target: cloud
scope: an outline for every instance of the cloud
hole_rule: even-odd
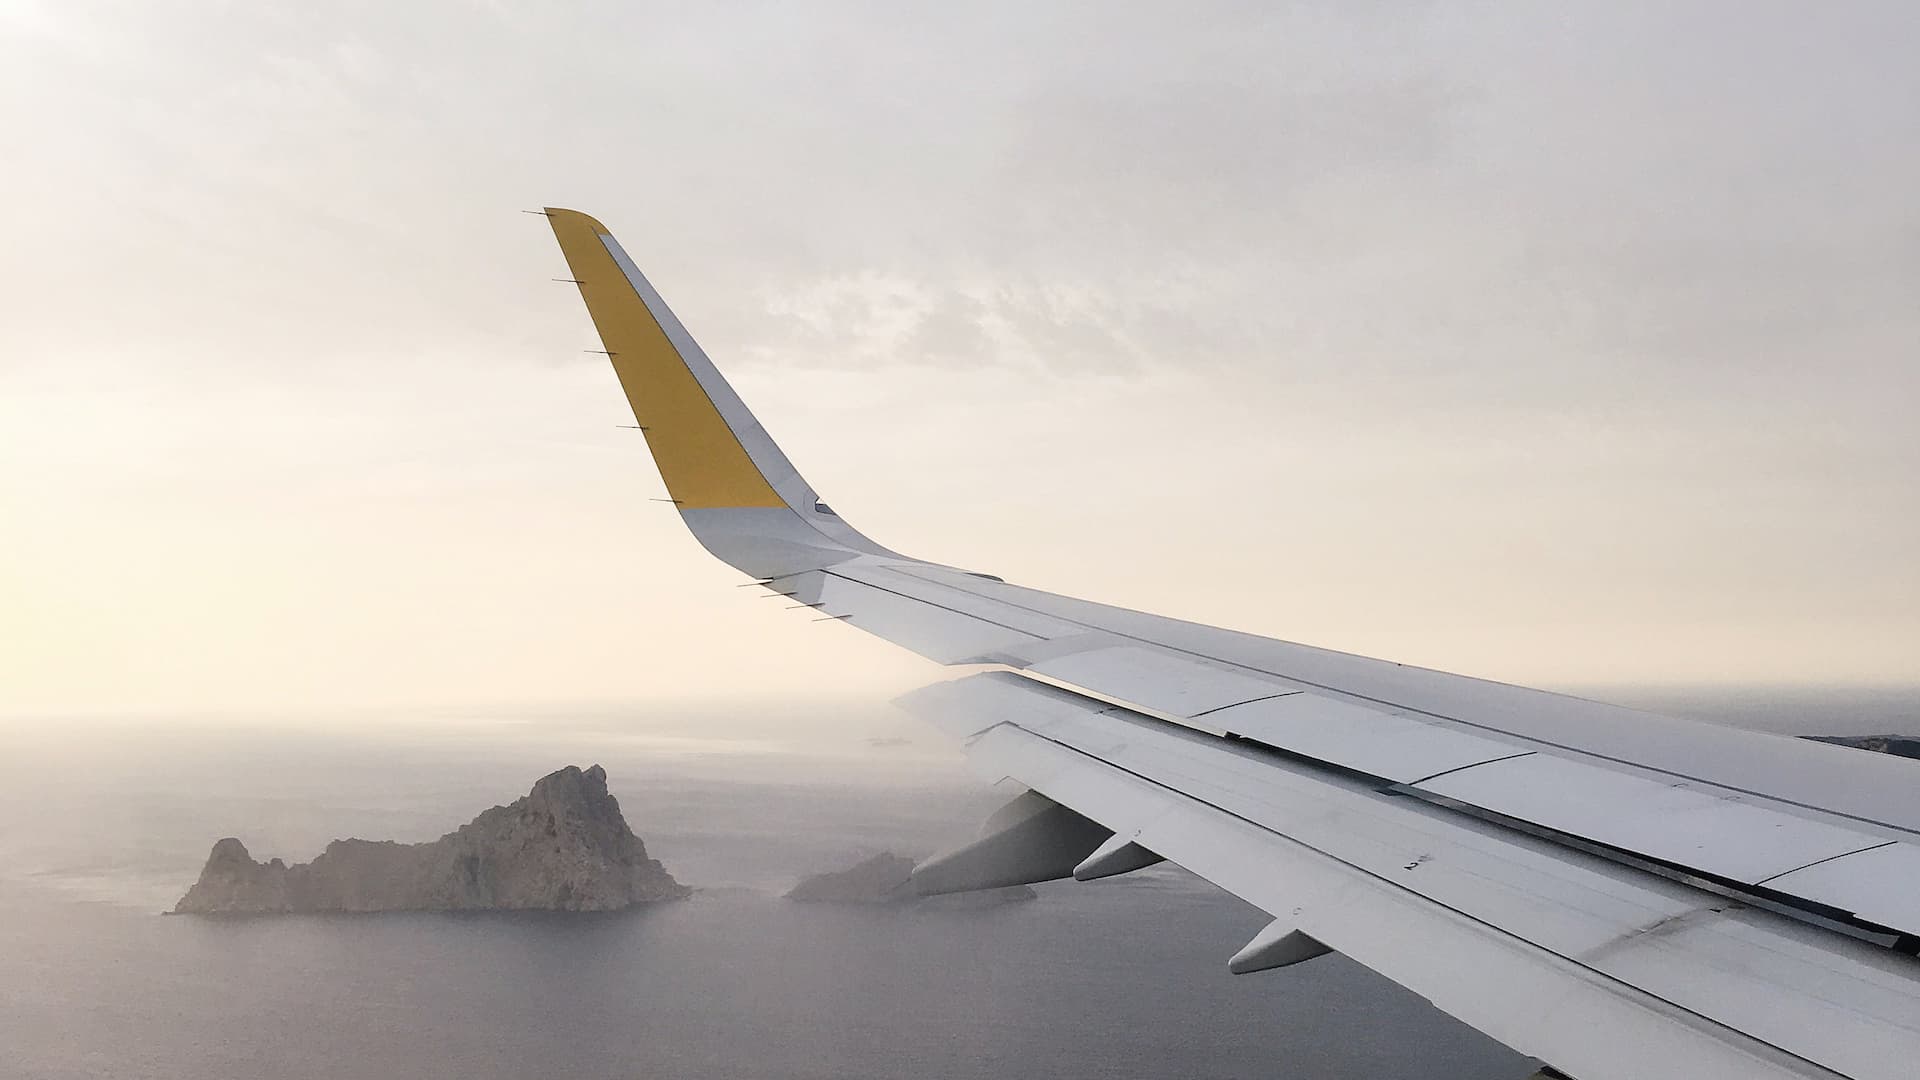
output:
[[[641,568],[705,563],[644,498],[652,482],[572,289],[534,206],[573,205],[601,215],[837,507],[941,555],[1132,603],[1513,677],[1598,670],[1673,675],[1697,651],[1730,677],[1787,671],[1865,677],[1893,670],[1916,642],[1920,371],[1920,149],[1912,4],[1853,4],[1810,21],[1798,9],[1746,3],[1529,9],[1383,4],[716,5],[672,12],[626,3],[182,4],[9,4],[0,15],[0,128],[11,169],[1,176],[0,508],[18,555],[0,590],[49,675],[5,679],[47,702],[88,694],[94,654],[126,658],[123,699],[194,698],[243,665],[248,692],[531,697],[553,684],[617,693],[635,652],[657,658],[646,678],[697,690],[710,675],[688,620],[781,657],[792,677],[860,679],[818,635],[797,646],[749,613],[697,614],[709,578],[660,583]],[[419,673],[395,659],[438,631],[450,643]],[[604,601],[593,565],[618,576],[621,606]],[[361,689],[327,670],[373,671]]]

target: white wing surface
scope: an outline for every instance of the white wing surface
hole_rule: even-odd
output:
[[[820,501],[603,226],[579,212],[549,208],[547,214],[675,504],[701,544],[769,590],[944,664],[973,670],[909,695],[901,704],[956,736],[989,779],[1012,778],[1031,791],[993,819],[979,843],[920,867],[915,881],[927,892],[1074,876],[1089,880],[1169,859],[1273,914],[1274,923],[1231,959],[1234,971],[1269,970],[1337,950],[1421,994],[1443,1010],[1579,1080],[1606,1078],[1914,1077],[1920,1056],[1920,767],[1903,760],[1801,740],[1756,734],[1240,633],[1051,594],[901,555],[870,541]]]

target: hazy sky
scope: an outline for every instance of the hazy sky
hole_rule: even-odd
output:
[[[603,360],[544,221],[521,208],[575,205],[613,228],[825,498],[883,544],[1046,588],[1345,649],[1529,683],[1920,681],[1920,8],[1912,4],[1249,4],[681,5],[183,3],[0,0],[0,713],[891,693],[939,673],[902,651],[741,590],[679,527]]]

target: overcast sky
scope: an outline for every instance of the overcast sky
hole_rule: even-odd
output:
[[[0,0],[0,713],[228,709],[891,694],[939,674],[909,653],[757,598],[683,533],[607,369],[545,222],[522,208],[573,205],[608,223],[826,499],[883,544],[1044,588],[1374,655],[1535,684],[1920,681],[1920,8],[1912,4],[900,4],[184,3]]]

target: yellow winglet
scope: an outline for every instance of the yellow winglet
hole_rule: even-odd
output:
[[[577,211],[549,207],[545,211],[596,328],[672,498],[681,509],[740,507],[779,507],[787,505],[750,456],[662,324],[674,317],[661,306],[657,313],[613,255],[608,231],[595,219]]]

